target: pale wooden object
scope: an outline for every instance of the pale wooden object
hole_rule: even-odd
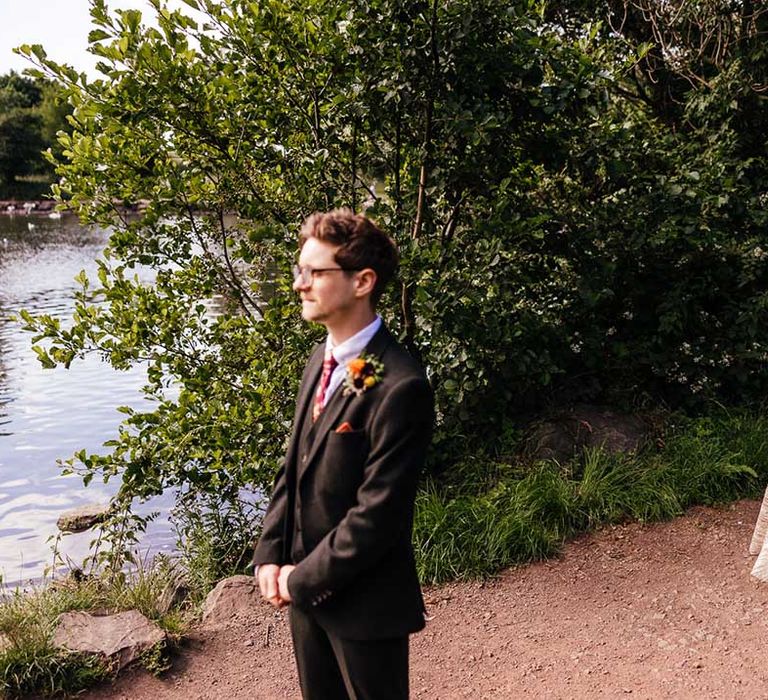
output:
[[[768,487],[765,493],[755,527],[752,539],[749,548],[750,555],[757,555],[765,552],[764,546],[768,532]]]
[[[768,583],[768,538],[764,544],[760,552],[751,572],[751,575],[760,581]]]

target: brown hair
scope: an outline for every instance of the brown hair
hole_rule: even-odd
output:
[[[393,277],[398,265],[399,255],[395,244],[391,238],[369,219],[346,208],[340,208],[326,213],[316,212],[309,216],[302,225],[299,236],[299,248],[303,247],[304,243],[311,237],[340,247],[335,254],[335,261],[343,268],[352,270],[371,269],[376,273],[376,283],[371,295],[373,304],[377,303],[387,284]]]

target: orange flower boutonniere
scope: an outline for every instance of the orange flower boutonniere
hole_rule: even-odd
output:
[[[352,359],[347,364],[347,373],[344,382],[344,394],[347,395],[353,393],[358,396],[382,381],[384,370],[383,362],[374,357],[365,355]]]

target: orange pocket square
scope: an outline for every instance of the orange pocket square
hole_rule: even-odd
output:
[[[348,422],[344,422],[334,431],[337,433],[342,433],[351,432],[353,429],[349,423]]]

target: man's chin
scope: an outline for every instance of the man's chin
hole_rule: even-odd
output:
[[[317,311],[310,306],[302,306],[302,317],[306,322],[322,323],[322,314],[317,313]]]

